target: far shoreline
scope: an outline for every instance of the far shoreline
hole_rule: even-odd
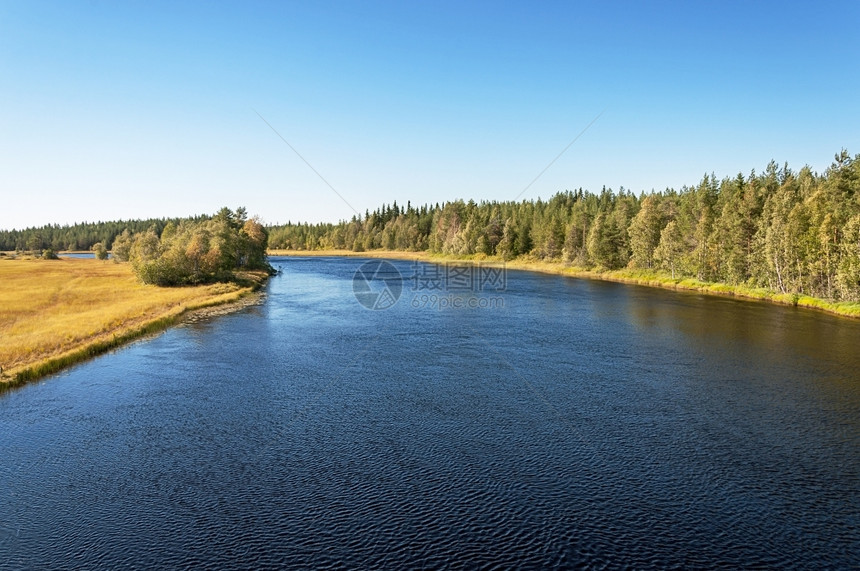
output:
[[[860,319],[860,302],[839,302],[798,294],[783,294],[763,288],[751,288],[714,282],[706,282],[691,278],[673,278],[668,274],[649,271],[628,269],[601,271],[579,268],[560,261],[548,261],[525,258],[517,258],[505,261],[497,257],[479,256],[458,256],[420,251],[410,252],[406,251],[374,250],[359,252],[348,250],[268,250],[268,256],[295,257],[345,257],[414,260],[442,263],[449,262],[472,264],[503,265],[509,269],[586,279],[606,281],[685,292],[699,293],[719,297],[728,297],[752,301],[758,301],[813,310],[849,319]]]

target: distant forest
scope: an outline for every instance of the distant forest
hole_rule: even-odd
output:
[[[497,202],[456,201],[434,206],[391,205],[338,224],[290,224],[269,228],[269,248],[303,250],[326,249],[431,251],[461,256],[482,255],[511,259],[522,256],[566,262],[576,267],[604,270],[628,268],[665,271],[675,277],[694,277],[698,280],[766,288],[783,293],[795,293],[836,300],[860,300],[860,154],[852,157],[843,149],[822,176],[805,167],[797,173],[772,161],[761,174],[754,173],[718,180],[711,174],[694,186],[636,195],[622,188],[618,193],[605,188],[598,194],[580,190],[558,193],[547,201]]]
[[[323,249],[428,251],[463,256],[527,257],[566,262],[577,267],[607,270],[629,267],[716,282],[757,287],[836,300],[860,300],[860,156],[842,150],[822,175],[804,167],[797,173],[772,161],[761,174],[753,173],[720,180],[708,174],[695,186],[636,195],[622,188],[617,192],[605,188],[598,194],[581,190],[560,192],[548,200],[495,202],[458,201],[417,207],[392,204],[336,224],[291,224],[267,227],[270,249],[312,250]],[[18,231],[0,231],[0,250],[89,249],[98,241],[108,245],[127,228],[132,235],[149,230],[161,232],[169,220],[151,220],[42,227]]]
[[[166,286],[172,286],[236,280],[236,270],[260,270],[274,272],[266,258],[268,232],[256,217],[248,218],[245,207],[239,207],[235,212],[224,206],[216,215],[177,219],[155,219],[139,221],[80,224],[72,226],[50,226],[10,232],[0,232],[0,251],[13,249],[3,246],[3,239],[13,239],[17,251],[30,253],[49,260],[58,258],[54,250],[64,249],[63,244],[68,244],[69,250],[92,250],[98,259],[107,259],[109,246],[115,263],[129,262],[137,276],[145,283]]]
[[[201,222],[211,219],[211,216],[202,215],[185,219],[173,218],[84,223],[80,223],[69,226],[52,225],[22,230],[0,230],[0,251],[21,251],[40,252],[47,249],[58,251],[90,251],[97,242],[109,247],[118,236],[127,230],[133,235],[152,229],[160,235],[164,228],[170,223],[177,225],[184,220],[195,222]]]

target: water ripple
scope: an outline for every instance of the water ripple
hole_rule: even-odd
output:
[[[0,398],[0,568],[199,568],[203,569],[346,568],[470,569],[849,568],[860,559],[860,393],[854,380],[838,376],[860,369],[856,340],[839,321],[840,335],[827,335],[834,321],[787,312],[769,326],[784,327],[779,345],[726,338],[720,331],[760,327],[769,317],[753,304],[715,305],[705,297],[677,302],[670,292],[645,293],[615,284],[601,285],[528,274],[511,274],[504,311],[415,313],[400,305],[384,312],[367,311],[350,298],[351,261],[283,263],[288,270],[272,281],[265,306],[177,329]],[[845,340],[844,347],[799,345],[834,338]],[[805,341],[791,337],[799,330],[811,332]],[[827,355],[820,363],[807,356]]]

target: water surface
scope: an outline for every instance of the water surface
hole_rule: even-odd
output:
[[[87,259],[95,259],[95,254],[92,252],[62,252],[57,254],[59,258]]]
[[[290,258],[274,261],[285,271],[271,280],[264,303],[231,315],[186,324],[0,397],[0,567],[27,568],[324,567],[474,567],[621,566],[648,568],[713,566],[846,568],[860,559],[860,323],[793,308],[522,272],[508,272],[505,292],[458,292],[459,297],[500,298],[503,303],[481,309],[434,309],[422,304],[407,278],[397,305],[379,312],[366,309],[353,297],[353,275],[361,259]],[[409,262],[394,262],[405,278],[415,273]]]

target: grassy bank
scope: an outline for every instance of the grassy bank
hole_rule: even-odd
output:
[[[518,258],[504,263],[507,268],[591,279],[596,279],[683,291],[692,291],[712,295],[727,296],[814,309],[845,317],[860,318],[860,302],[839,302],[795,294],[785,294],[762,288],[752,288],[721,283],[704,282],[693,278],[673,278],[669,273],[628,269],[601,271],[578,268],[562,262],[540,260],[528,258]],[[343,256],[419,260],[433,262],[460,262],[503,263],[501,259],[479,255],[467,257],[419,252],[387,251],[378,250],[363,252],[332,250],[311,251],[273,250],[270,255],[299,256]]]
[[[128,265],[87,259],[65,259],[53,261],[0,259],[0,368],[0,390],[40,377],[104,352],[148,333],[160,330],[174,323],[188,311],[234,302],[254,290],[264,277],[244,274],[242,284],[215,284],[193,287],[163,288],[141,284]]]

